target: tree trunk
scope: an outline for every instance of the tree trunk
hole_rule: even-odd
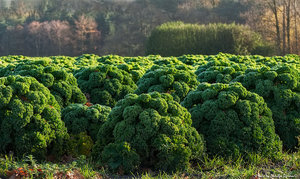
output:
[[[272,10],[274,14],[275,19],[276,33],[277,38],[276,41],[277,49],[277,53],[281,53],[281,41],[280,28],[279,23],[278,12],[276,0],[273,0],[273,8],[272,5],[270,5]]]
[[[294,53],[298,54],[299,50],[298,52],[298,31],[297,24],[298,26],[297,22],[297,18],[298,18],[297,14],[298,16],[297,11],[297,2],[298,1],[294,0],[294,21],[295,25],[294,29],[295,39],[295,49]]]
[[[288,0],[286,11],[287,17],[286,16],[287,22],[287,27],[286,25],[287,35],[287,53],[291,54],[289,53],[291,53],[291,48],[290,33],[291,35],[290,30],[291,15],[290,10],[291,12],[291,0]]]
[[[61,52],[61,48],[62,50],[61,45],[61,39],[62,38],[58,37],[58,45],[59,51],[59,55],[63,55]]]
[[[282,40],[283,44],[282,49],[282,55],[285,55],[286,53],[286,5],[285,2],[283,6],[283,10],[282,14],[283,12],[282,19]]]

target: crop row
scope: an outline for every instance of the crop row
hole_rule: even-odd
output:
[[[288,55],[283,57],[241,56],[219,53],[221,54],[208,56],[200,55],[187,55],[179,57],[164,57],[158,56],[132,57],[85,55],[78,57],[57,56],[53,57],[36,57],[10,56],[0,57],[0,154],[7,154],[11,152],[20,157],[30,154],[41,160],[51,157],[58,159],[63,155],[77,156],[82,155],[90,156],[95,162],[112,170],[129,172],[144,167],[167,171],[185,170],[192,162],[199,160],[205,155],[213,156],[217,155],[227,158],[235,158],[253,153],[257,153],[272,158],[283,150],[296,150],[300,133],[300,57],[296,55]]]

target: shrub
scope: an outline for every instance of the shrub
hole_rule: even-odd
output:
[[[67,130],[60,117],[60,108],[53,95],[51,95],[50,91],[35,79],[31,77],[11,76],[0,78],[0,124],[1,128],[0,133],[0,152],[3,153],[13,152],[18,156],[33,154],[37,158],[45,158],[47,154],[54,153],[52,154],[59,155],[63,150],[63,141],[68,137]]]
[[[80,104],[72,104],[68,106],[62,110],[62,120],[64,121],[69,133],[72,134],[79,134],[83,132],[84,132],[94,140],[95,142],[97,134],[101,126],[107,119],[109,112],[110,114],[111,108],[106,106],[102,106],[98,104],[90,106],[88,102],[86,105]]]
[[[220,83],[213,84],[205,83],[201,83],[195,91],[189,93],[183,102],[182,105],[188,109],[192,115],[193,125],[204,138],[207,143],[207,150],[210,155],[218,155],[226,157],[231,157],[235,158],[241,155],[245,155],[248,153],[259,153],[266,156],[274,156],[278,152],[280,152],[282,146],[278,136],[275,133],[275,129],[271,111],[267,106],[262,97],[254,93],[248,91],[239,83],[224,84]]]
[[[196,75],[191,71],[184,70],[178,69],[174,67],[166,67],[154,66],[137,82],[138,88],[134,93],[139,94],[156,91],[162,93],[168,93],[172,95],[175,101],[180,102],[181,102],[190,91],[196,88],[199,83],[198,82],[196,78]]]
[[[117,101],[121,99],[126,95],[130,93],[133,93],[136,88],[136,86],[130,74],[123,70],[121,70],[116,67],[112,65],[99,65],[101,66],[87,68],[83,69],[79,72],[74,75],[78,80],[78,84],[81,90],[85,93],[90,97],[89,101],[93,103],[104,105],[112,107],[116,104]]]
[[[107,120],[102,126],[99,131],[97,141],[94,150],[94,158],[98,159],[102,164],[114,170],[125,170],[125,172],[132,171],[138,167],[142,167],[153,168],[166,171],[172,171],[183,170],[187,168],[189,163],[192,159],[197,159],[203,155],[204,149],[204,143],[202,138],[191,125],[190,113],[184,108],[174,101],[171,95],[164,93],[153,92],[153,93],[139,95],[133,94],[127,95],[124,99],[120,100],[112,110]]]
[[[276,54],[276,50],[274,49],[276,49],[275,45],[269,43],[261,42],[260,41],[260,45],[259,43],[255,48],[252,49],[251,54],[257,54],[265,56],[269,56],[274,55]]]
[[[185,24],[182,22],[169,22],[159,26],[153,30],[148,40],[146,50],[146,54],[159,54],[163,56],[178,56],[186,54],[208,54],[206,55],[215,54],[221,52],[237,54],[249,54],[252,52],[258,54],[263,52],[265,56],[269,49],[266,51],[259,47],[263,46],[262,39],[260,35],[252,31],[249,27],[241,25],[231,24],[213,24],[205,25],[189,24]]]

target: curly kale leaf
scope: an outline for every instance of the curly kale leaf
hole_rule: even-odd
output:
[[[192,124],[190,113],[178,103],[174,101],[171,95],[164,93],[153,92],[153,93],[137,95],[135,94],[130,94],[118,102],[109,115],[108,119],[102,126],[99,131],[97,141],[94,150],[94,157],[114,171],[116,167],[129,169],[125,172],[133,171],[137,167],[132,163],[124,163],[124,158],[120,157],[120,143],[128,143],[133,151],[127,150],[129,155],[138,156],[140,164],[139,167],[148,167],[156,169],[160,169],[168,172],[173,171],[186,169],[190,160],[194,159],[198,159],[204,154],[204,143],[202,138],[191,125]],[[115,154],[107,152],[108,148],[115,153]],[[117,158],[112,158],[114,156]]]
[[[271,111],[267,106],[263,98],[256,94],[248,91],[239,83],[224,84],[218,83],[215,84],[201,83],[195,91],[190,92],[182,103],[182,105],[188,109],[192,115],[193,125],[204,138],[207,143],[207,150],[210,155],[218,155],[228,157],[237,157],[241,155],[245,155],[253,152],[268,156],[272,156],[281,151],[281,142],[276,133]]]

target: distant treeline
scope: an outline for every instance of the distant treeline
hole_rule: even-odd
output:
[[[300,6],[297,0],[176,0],[113,0],[30,0],[0,0],[0,55],[20,54],[30,56],[40,56],[65,55],[76,56],[85,53],[95,53],[100,55],[111,54],[116,54],[128,56],[144,55],[152,51],[146,52],[146,42],[152,31],[158,26],[167,22],[173,21],[180,21],[191,24],[204,24],[223,23],[230,24],[234,23],[248,26],[242,34],[247,35],[255,34],[265,43],[258,45],[274,44],[274,50],[275,54],[281,55],[289,53],[299,53],[300,37],[299,39]],[[245,54],[245,49],[240,49],[229,53],[241,53]],[[204,49],[203,53],[216,53],[213,51],[205,51]],[[268,45],[264,50],[270,50]],[[214,39],[214,45],[216,45],[216,39]],[[236,45],[232,50],[238,48]],[[171,55],[176,55],[180,53],[175,53]],[[169,33],[168,37],[173,36]],[[194,46],[190,47],[193,51]]]

